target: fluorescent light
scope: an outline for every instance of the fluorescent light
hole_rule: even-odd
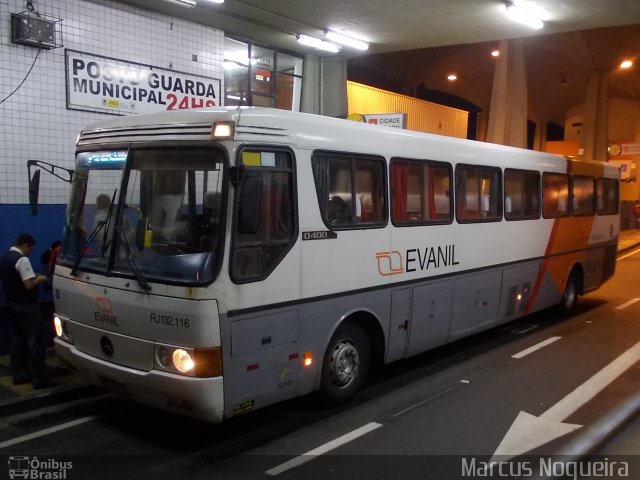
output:
[[[225,0],[206,0],[212,3],[215,3],[220,4],[224,3]]]
[[[346,46],[360,50],[366,50],[369,48],[369,44],[367,42],[357,39],[351,37],[331,30],[325,31],[325,37],[333,42]]]
[[[302,44],[308,46],[318,49],[334,53],[338,53],[340,51],[340,47],[336,44],[302,34],[298,34],[297,37],[297,41]]]
[[[196,0],[166,0],[166,1],[177,4],[183,6],[192,8],[196,6]]]
[[[548,19],[548,14],[540,7],[535,4],[535,3],[523,0],[505,0],[505,10],[507,15],[513,20],[528,26],[534,29],[542,29],[544,25],[543,19]]]

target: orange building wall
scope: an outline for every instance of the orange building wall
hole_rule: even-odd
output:
[[[577,157],[579,153],[579,141],[547,141],[544,150],[549,153],[551,153],[573,157]]]
[[[467,138],[468,112],[461,110],[436,104],[357,83],[348,81],[347,90],[348,110],[349,114],[363,114],[405,113],[407,117],[406,129],[450,136],[460,138]]]

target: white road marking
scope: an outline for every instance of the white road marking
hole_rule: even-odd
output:
[[[94,420],[98,418],[98,416],[88,416],[71,421],[52,427],[8,440],[0,443],[0,449],[4,448],[28,441],[54,433],[86,423]]]
[[[544,347],[549,345],[562,338],[561,336],[555,336],[547,339],[518,353],[514,354],[511,358],[518,359],[522,358]]]
[[[631,305],[636,303],[636,302],[640,301],[640,298],[633,298],[627,302],[617,307],[616,306],[616,310],[621,310],[626,308]]]
[[[267,475],[274,476],[301,465],[312,460],[317,456],[324,454],[341,446],[376,429],[380,428],[382,424],[376,422],[372,422],[361,427],[307,452],[265,472]]]
[[[563,421],[593,398],[607,386],[640,360],[640,341],[614,360],[551,407],[538,417],[521,411],[496,450],[491,461],[497,460],[501,461],[522,454],[582,427],[582,425],[563,423]]]

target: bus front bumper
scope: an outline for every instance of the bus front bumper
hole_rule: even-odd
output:
[[[224,419],[223,377],[205,378],[196,378],[178,375],[158,370],[142,371],[111,363],[97,358],[78,350],[75,346],[55,337],[54,342],[56,352],[60,358],[92,384],[131,398],[141,403],[165,410],[199,419],[211,423],[218,423]]]

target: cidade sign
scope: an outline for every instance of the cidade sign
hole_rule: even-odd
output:
[[[406,113],[390,113],[388,114],[363,114],[366,123],[373,124],[395,128],[399,128],[401,129],[406,128]]]

